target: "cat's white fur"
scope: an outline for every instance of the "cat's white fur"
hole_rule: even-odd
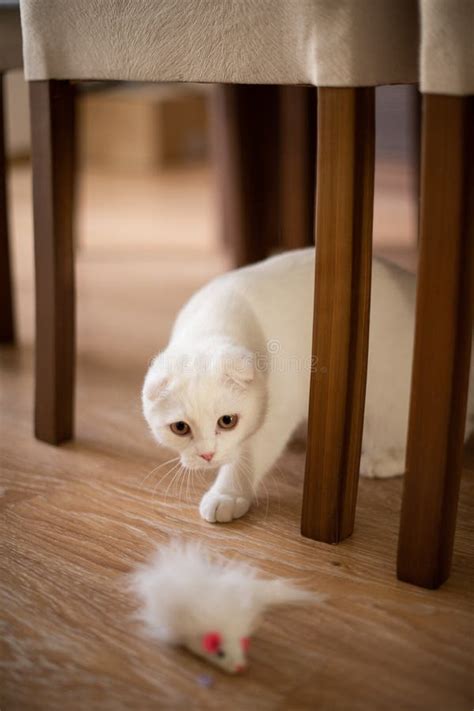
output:
[[[262,615],[268,608],[279,605],[321,601],[321,596],[299,588],[287,580],[281,579],[266,580],[258,577],[258,571],[247,564],[212,555],[208,549],[199,544],[175,541],[158,548],[148,563],[140,567],[130,578],[130,588],[137,596],[140,603],[138,617],[144,624],[144,629],[149,636],[173,644],[182,645],[211,663],[231,673],[242,671],[246,665],[246,652],[250,636],[254,631]],[[205,640],[211,634],[217,642],[214,648],[206,647]]]
[[[311,362],[311,346],[315,250],[310,248],[286,253],[245,268],[233,271],[215,279],[194,295],[177,317],[168,346],[152,363],[146,376],[142,395],[144,415],[157,441],[177,452],[183,465],[190,468],[220,468],[216,480],[200,503],[200,514],[209,522],[226,522],[243,515],[248,509],[257,486],[279,457],[295,429],[307,417],[310,367],[325,368],[328,364]],[[414,324],[415,277],[393,265],[374,259],[367,391],[361,466],[361,474],[371,477],[386,477],[403,473],[407,427]],[[225,432],[217,427],[218,418],[226,414],[240,416],[236,428]],[[186,421],[192,432],[184,438],[174,434],[168,425],[177,421]],[[471,386],[468,408],[469,424],[473,424],[474,390]],[[215,451],[213,459],[209,464],[199,455]]]

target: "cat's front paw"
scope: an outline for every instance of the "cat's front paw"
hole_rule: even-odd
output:
[[[250,506],[250,500],[245,497],[228,493],[218,492],[211,489],[202,498],[199,509],[201,517],[207,521],[213,523],[218,522],[222,523],[229,522],[242,516],[247,512]]]

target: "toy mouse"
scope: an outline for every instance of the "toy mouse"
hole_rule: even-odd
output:
[[[143,566],[132,575],[131,588],[137,595],[141,603],[139,615],[149,636],[177,645],[182,645],[192,652],[229,673],[238,673],[246,668],[250,638],[265,610],[272,606],[318,600],[317,596],[282,579],[266,580],[257,577],[258,571],[243,563],[230,561],[210,554],[208,550],[199,544],[175,542],[158,549],[148,564]]]

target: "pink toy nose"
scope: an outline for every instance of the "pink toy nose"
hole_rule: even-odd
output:
[[[241,673],[245,670],[246,666],[242,664],[240,664],[235,667],[236,674],[237,673]]]
[[[204,453],[201,453],[199,456],[205,460],[209,462],[211,461],[214,455],[214,452],[208,452]]]

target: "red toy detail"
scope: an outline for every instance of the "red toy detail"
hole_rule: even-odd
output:
[[[241,646],[244,651],[247,652],[250,646],[250,638],[246,637],[242,638],[241,639]]]
[[[205,651],[209,653],[213,653],[217,652],[221,644],[221,635],[217,632],[209,632],[202,636],[202,646]]]

